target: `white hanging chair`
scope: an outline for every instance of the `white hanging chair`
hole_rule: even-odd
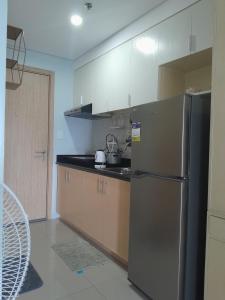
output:
[[[17,198],[13,192],[4,184],[0,184],[0,199],[3,205],[2,226],[2,269],[1,298],[3,300],[12,300],[16,299],[23,284],[29,264],[30,254],[30,236],[29,221],[27,216],[22,206]]]

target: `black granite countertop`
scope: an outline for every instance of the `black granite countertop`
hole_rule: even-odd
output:
[[[107,171],[107,168],[129,168],[131,164],[131,160],[123,158],[121,164],[117,165],[107,165],[106,169],[103,170],[95,168],[95,160],[93,155],[57,155],[56,164],[64,166],[70,168],[76,169],[101,175],[127,181],[130,181],[132,175],[128,174],[122,174],[115,172],[113,172],[110,170]]]

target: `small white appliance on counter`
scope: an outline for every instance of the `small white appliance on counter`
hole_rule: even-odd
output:
[[[104,150],[97,150],[95,154],[95,168],[98,169],[106,168],[106,156]]]

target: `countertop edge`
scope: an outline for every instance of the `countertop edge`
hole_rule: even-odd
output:
[[[114,178],[116,179],[125,181],[130,182],[131,178],[125,175],[116,174],[108,173],[106,172],[108,171],[103,171],[96,169],[87,167],[74,164],[65,163],[61,162],[56,162],[56,165],[63,166],[68,168],[80,170],[86,172],[97,174],[101,175],[102,176]]]

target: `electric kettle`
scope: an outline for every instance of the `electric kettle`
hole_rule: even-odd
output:
[[[95,154],[95,168],[99,169],[107,167],[106,166],[106,156],[104,150],[97,150]]]

